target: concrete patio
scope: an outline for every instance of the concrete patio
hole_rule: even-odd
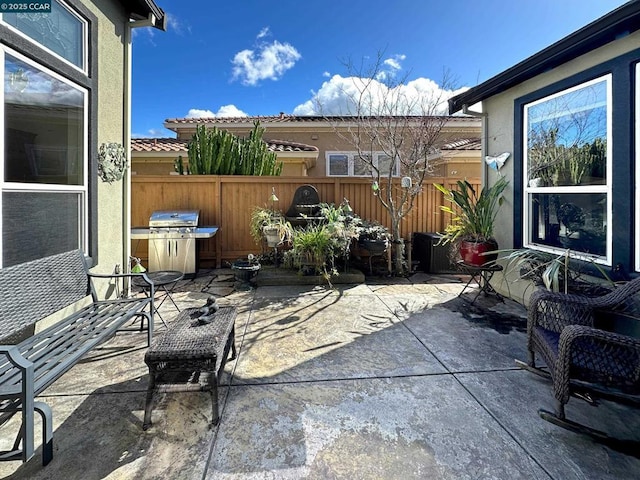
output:
[[[125,331],[94,352],[49,388],[42,399],[52,406],[54,418],[54,459],[46,468],[41,465],[40,448],[30,463],[0,462],[0,476],[15,479],[225,479],[230,478],[479,479],[632,479],[640,472],[640,450],[625,453],[549,424],[537,416],[538,407],[553,408],[550,382],[515,367],[514,358],[525,359],[526,312],[518,303],[482,297],[473,305],[457,295],[464,285],[458,277],[417,274],[409,279],[369,279],[365,284],[335,285],[333,289],[317,286],[261,286],[251,291],[235,291],[231,270],[216,270],[179,283],[174,296],[180,307],[200,306],[209,293],[217,296],[221,305],[237,305],[236,336],[238,359],[227,364],[221,396],[221,423],[210,429],[210,400],[207,393],[168,393],[157,400],[151,429],[141,430],[148,370],[143,362],[146,334]],[[620,437],[640,441],[640,412],[605,401],[597,408],[572,398],[567,410],[570,417]],[[0,429],[0,448],[10,447],[16,420]],[[177,312],[168,301],[160,310],[168,324]],[[156,321],[158,336],[165,332],[161,321]]]

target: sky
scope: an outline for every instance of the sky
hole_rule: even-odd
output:
[[[374,85],[383,91],[389,83],[400,82],[406,95],[416,97],[427,96],[437,92],[449,96],[481,83],[572,33],[625,3],[621,0],[344,0],[236,0],[228,2],[205,0],[154,0],[167,14],[167,31],[149,28],[135,28],[133,37],[132,82],[132,137],[176,137],[162,126],[166,118],[276,115],[280,113],[302,115],[346,113],[346,93],[378,63]]]

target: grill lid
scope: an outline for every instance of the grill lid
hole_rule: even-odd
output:
[[[189,226],[194,227],[198,225],[199,211],[197,210],[164,210],[162,211],[154,211],[151,216],[149,222],[149,227],[166,227]]]

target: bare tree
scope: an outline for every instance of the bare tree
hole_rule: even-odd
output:
[[[449,73],[444,71],[441,85],[434,84],[416,93],[416,86],[406,82],[407,76],[398,80],[385,69],[383,52],[379,52],[377,58],[370,67],[361,66],[357,68],[350,62],[345,63],[353,84],[343,88],[342,94],[347,98],[346,111],[340,112],[339,116],[329,114],[319,101],[316,106],[341,139],[351,145],[357,153],[358,170],[371,174],[373,194],[390,215],[391,222],[393,270],[396,275],[406,273],[404,258],[404,242],[400,232],[402,219],[412,210],[416,197],[423,191],[423,184],[441,158],[440,148],[445,141],[441,133],[449,117],[445,115],[448,98],[454,94],[453,83]],[[398,175],[409,178],[399,182]]]

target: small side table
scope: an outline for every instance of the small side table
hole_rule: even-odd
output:
[[[154,301],[154,315],[158,314],[158,316],[166,327],[167,325],[159,312],[159,308],[167,298],[171,301],[178,312],[181,312],[171,295],[178,281],[182,280],[184,276],[183,272],[177,271],[157,271],[155,272],[146,272],[148,278],[153,282],[156,289],[160,294]],[[140,288],[148,297],[150,293],[148,284],[141,278],[134,278],[132,284]],[[159,300],[159,304],[155,302]]]
[[[461,260],[457,262],[458,268],[471,277],[458,296],[459,297],[464,293],[467,288],[472,288],[470,284],[475,283],[479,288],[472,302],[474,304],[481,292],[486,296],[493,293],[500,301],[504,301],[501,295],[491,286],[490,281],[494,274],[503,270],[502,266],[498,264],[492,263],[480,266],[472,265],[468,264]]]

